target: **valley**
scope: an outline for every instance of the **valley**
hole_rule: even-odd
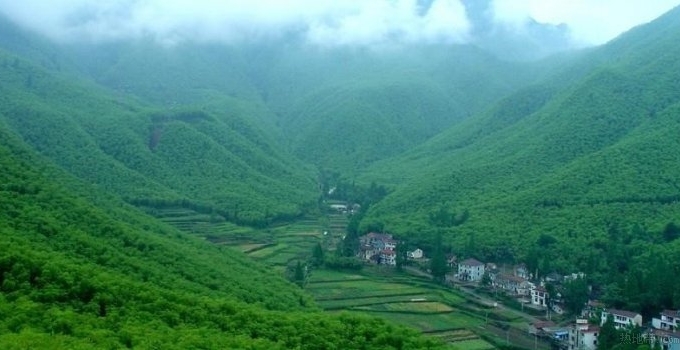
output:
[[[332,204],[340,202],[329,201],[326,215],[315,219],[308,219],[264,230],[250,229],[225,223],[211,222],[210,216],[198,214],[187,209],[147,210],[164,222],[218,245],[223,245],[243,251],[246,255],[280,273],[289,276],[296,262],[301,261],[309,268],[304,280],[303,289],[310,294],[323,311],[333,313],[346,312],[383,318],[392,322],[417,329],[425,335],[442,341],[457,349],[486,350],[508,345],[527,348],[550,349],[550,343],[543,338],[539,340],[527,333],[529,324],[543,318],[534,316],[502,306],[494,307],[492,299],[478,294],[473,286],[443,286],[433,282],[430,275],[416,267],[406,267],[404,272],[396,272],[394,267],[375,265],[364,266],[360,271],[330,269],[322,266],[312,267],[313,249],[319,243],[331,255],[347,232],[348,216],[331,208]]]
[[[441,349],[678,350],[656,340],[680,338],[674,317],[680,315],[680,161],[680,7],[672,8],[602,44],[584,48],[573,43],[568,26],[528,19],[511,25],[496,18],[497,1],[388,2],[370,12],[383,27],[411,25],[410,29],[369,30],[348,42],[346,25],[362,19],[348,10],[326,18],[277,31],[257,27],[242,41],[229,36],[270,17],[257,17],[221,31],[227,20],[204,27],[201,21],[184,23],[167,32],[141,24],[127,37],[128,24],[164,7],[140,9],[146,2],[117,3],[108,9],[86,0],[79,5],[54,8],[44,25],[71,25],[66,31],[48,31],[14,11],[25,3],[0,5],[0,349]],[[434,12],[457,10],[467,22],[459,36],[447,37],[439,26],[453,17],[431,17]],[[75,38],[85,24],[112,17],[119,18]],[[630,335],[650,341],[644,345],[621,342]],[[121,26],[112,37],[97,37],[110,26]],[[315,18],[318,5],[293,22]],[[395,11],[410,22],[379,17]],[[207,22],[226,14],[218,11]]]

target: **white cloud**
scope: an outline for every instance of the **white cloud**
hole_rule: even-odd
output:
[[[604,43],[614,38],[623,32],[635,26],[651,21],[665,12],[680,4],[680,0],[538,0],[495,0],[493,4],[494,15],[496,20],[507,24],[521,25],[527,18],[532,18],[542,23],[560,24],[565,23],[570,26],[573,41],[582,45],[595,45]]]
[[[377,44],[388,42],[432,41],[436,40],[455,41],[463,40],[469,27],[462,4],[457,0],[434,0],[430,9],[423,17],[419,14],[417,0],[345,0],[341,1],[325,0],[252,0],[248,1],[230,0],[121,0],[113,1],[67,0],[52,1],[38,0],[0,0],[0,7],[11,17],[28,26],[60,39],[80,39],[103,40],[152,36],[163,42],[174,42],[184,40],[195,40],[228,42],[251,39],[264,36],[274,37],[290,30],[301,31],[309,40],[318,44]]]
[[[457,0],[434,0],[428,11],[421,15],[416,1],[380,1],[366,2],[352,11],[336,18],[324,19],[311,22],[308,32],[308,38],[312,43],[333,45],[360,44],[373,45],[388,42],[461,42],[465,40],[469,29],[469,25],[463,5]]]
[[[470,25],[460,0],[433,0],[427,12],[421,11],[418,0],[142,0],[0,0],[0,11],[30,28],[37,29],[53,38],[103,40],[146,37],[153,37],[162,42],[170,43],[189,40],[229,42],[277,36],[294,31],[313,43],[327,45],[348,45],[352,44],[375,45],[397,42],[462,42],[468,38]],[[649,21],[678,4],[679,0],[492,0],[496,22],[520,27],[530,16],[540,22],[556,24],[565,23],[569,25],[575,41],[587,44],[601,44],[635,25]]]

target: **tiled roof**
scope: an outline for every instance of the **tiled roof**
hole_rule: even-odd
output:
[[[630,318],[633,318],[640,314],[637,314],[639,313],[623,310],[610,309],[605,311],[614,315],[622,316]]]
[[[541,329],[547,327],[551,327],[555,325],[555,323],[551,321],[536,321],[531,325],[537,329]]]
[[[596,326],[589,326],[588,329],[582,330],[580,331],[583,333],[591,333],[596,332],[600,330],[600,327]]]
[[[502,280],[519,283],[526,281],[527,280],[523,278],[518,276],[507,274],[500,274],[497,278],[498,280]]]
[[[661,315],[676,318],[680,317],[680,310],[663,310],[661,313]]]
[[[460,265],[475,266],[483,266],[485,265],[481,262],[473,258],[469,258],[461,262]]]

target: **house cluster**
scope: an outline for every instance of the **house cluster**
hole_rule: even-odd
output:
[[[481,282],[486,274],[492,287],[504,292],[509,295],[520,298],[537,307],[547,308],[549,299],[547,290],[545,288],[545,283],[560,283],[566,279],[584,277],[583,274],[572,274],[565,277],[555,273],[548,274],[547,276],[536,283],[529,281],[533,276],[524,264],[516,265],[509,271],[502,271],[493,263],[484,263],[472,258],[461,261],[457,265],[457,273],[455,277],[458,281],[469,282]],[[553,303],[551,307],[555,312],[562,313],[563,308],[561,304],[560,295],[557,295],[552,298]]]
[[[601,304],[591,301],[582,313],[582,316],[590,317],[599,316],[601,321],[600,324],[590,324],[587,318],[578,318],[569,328],[569,334],[567,339],[562,339],[562,348],[568,350],[596,350],[598,346],[598,337],[602,326],[610,317],[614,322],[615,329],[624,329],[628,327],[642,326],[642,317],[640,314],[625,310],[609,309],[601,308]]]
[[[360,237],[360,247],[358,256],[363,260],[378,264],[389,265],[393,266],[396,265],[396,247],[399,242],[390,234],[372,232]],[[422,259],[424,255],[422,250],[418,248],[412,251],[406,251],[407,258],[415,260]]]
[[[559,327],[550,321],[539,321],[529,325],[529,333],[537,336],[549,338],[555,341],[559,348],[563,350],[597,350],[599,337],[602,327],[607,320],[611,318],[616,329],[623,330],[643,326],[642,316],[638,313],[624,310],[608,309],[603,309],[601,304],[590,302],[580,318],[570,325]],[[640,345],[647,344],[652,348],[658,344],[662,350],[680,350],[680,333],[677,328],[680,323],[680,312],[676,310],[666,310],[661,312],[660,317],[652,320],[651,327],[644,329],[642,333],[624,332],[620,334],[619,342]],[[596,315],[601,319],[600,324],[591,324],[588,319]]]

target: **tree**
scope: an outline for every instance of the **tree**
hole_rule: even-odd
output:
[[[613,316],[610,314],[605,322],[600,329],[600,333],[597,340],[598,340],[597,350],[609,350],[613,348],[617,343],[618,339],[618,333],[614,325]]]
[[[563,296],[567,310],[574,315],[579,315],[583,309],[584,305],[588,302],[589,294],[587,282],[584,278],[578,278],[567,282],[564,286]]]
[[[444,283],[446,273],[448,269],[442,246],[442,239],[441,234],[442,233],[438,232],[435,241],[434,252],[431,261],[431,272],[433,279],[439,283]]]
[[[358,232],[348,232],[347,234],[340,243],[339,247],[338,252],[341,257],[351,257],[355,256],[359,249],[360,241]]]
[[[314,246],[312,254],[312,258],[314,266],[320,266],[323,264],[324,260],[324,252],[323,247],[322,247],[320,242]]]
[[[487,286],[491,285],[491,278],[488,272],[485,272],[482,277],[481,281],[481,285],[483,286]]]
[[[298,260],[296,265],[295,267],[293,281],[301,287],[303,287],[304,286],[306,274],[305,273],[305,269],[301,262]]]
[[[680,237],[680,227],[678,227],[675,223],[671,222],[665,226],[665,227],[663,231],[663,237],[666,242],[670,242]]]
[[[401,241],[399,241],[396,246],[396,267],[398,271],[402,271],[402,266],[406,263],[407,259],[407,246],[405,242]]]
[[[466,258],[471,257],[476,255],[477,251],[477,246],[474,232],[470,232],[468,236],[467,241],[465,245],[464,251],[464,255]]]

